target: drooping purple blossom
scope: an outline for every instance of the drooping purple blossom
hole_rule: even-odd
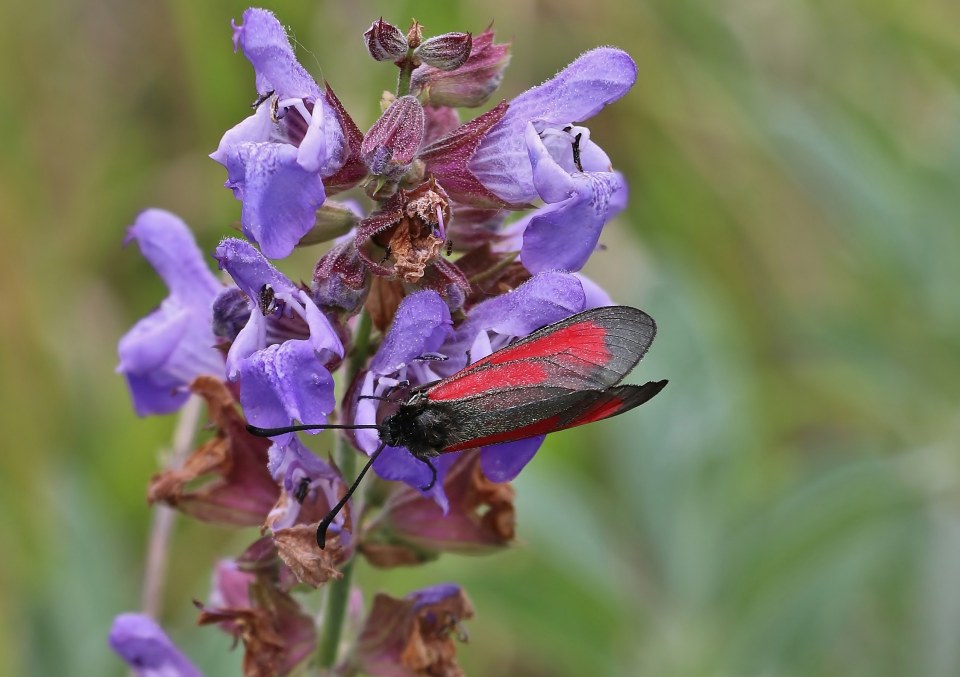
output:
[[[241,403],[248,421],[260,427],[277,427],[298,422],[322,423],[335,406],[332,377],[329,370],[343,355],[343,346],[336,332],[306,291],[293,284],[248,243],[234,238],[227,238],[218,246],[215,255],[221,267],[229,273],[242,291],[257,304],[227,354],[227,370],[230,380],[239,381]],[[306,338],[293,338],[277,343],[268,341],[269,319],[298,318],[302,323]],[[287,435],[276,439],[282,444],[290,440]]]
[[[262,99],[252,115],[225,133],[212,158],[226,167],[229,176],[226,184],[243,203],[241,219],[244,234],[270,258],[285,258],[314,225],[317,211],[327,197],[323,179],[334,175],[344,164],[350,151],[344,123],[339,111],[296,59],[285,31],[272,12],[261,9],[249,9],[244,12],[242,24],[234,25],[234,47],[243,51],[255,70],[257,91]]]
[[[147,615],[136,613],[124,613],[115,617],[108,639],[110,647],[128,664],[137,677],[202,677],[200,670],[177,648],[158,624]]]
[[[144,255],[164,281],[170,293],[157,309],[142,319],[121,338],[118,345],[119,361],[117,371],[126,377],[135,409],[139,415],[172,413],[184,403],[189,395],[187,388],[196,377],[206,374],[222,377],[224,372],[223,359],[214,346],[216,341],[211,324],[211,304],[222,287],[208,268],[189,229],[183,221],[171,213],[157,209],[149,209],[141,213],[128,231],[126,242],[136,241]]]

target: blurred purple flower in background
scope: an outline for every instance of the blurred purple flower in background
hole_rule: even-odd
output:
[[[150,208],[141,213],[129,230],[126,242],[136,241],[143,254],[166,284],[170,293],[159,308],[141,320],[118,342],[120,362],[117,369],[127,380],[135,409],[139,415],[171,413],[180,407],[190,395],[186,387],[198,376],[205,374],[222,377],[224,370],[222,357],[214,347],[216,341],[211,326],[211,304],[222,287],[208,268],[190,230],[183,221],[168,212]]]

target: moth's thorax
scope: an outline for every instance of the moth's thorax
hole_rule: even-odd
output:
[[[423,394],[416,394],[407,402],[401,405],[397,411],[384,419],[381,425],[381,437],[390,446],[401,446],[406,448],[415,456],[423,458],[437,455],[446,445],[448,420],[443,411],[435,405],[431,405]]]

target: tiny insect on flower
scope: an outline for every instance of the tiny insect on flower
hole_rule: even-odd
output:
[[[443,453],[525,439],[609,418],[637,407],[658,394],[668,383],[664,380],[637,385],[618,385],[646,353],[656,334],[655,320],[641,310],[626,306],[607,306],[589,310],[545,327],[439,381],[415,388],[409,398],[379,424],[362,426],[338,425],[299,425],[280,428],[247,427],[253,435],[274,436],[301,430],[375,428],[381,443],[348,492],[318,526],[317,543],[324,548],[326,528],[348,500],[373,462],[386,446],[406,448],[433,471],[433,481],[423,490],[428,490],[437,479],[431,459]]]

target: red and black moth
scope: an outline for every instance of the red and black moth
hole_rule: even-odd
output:
[[[667,380],[648,382],[642,385],[618,385],[646,353],[656,334],[655,320],[641,310],[627,306],[606,306],[582,312],[540,329],[441,380],[418,387],[398,409],[375,426],[325,425],[300,425],[269,429],[247,426],[257,436],[272,436],[300,430],[335,428],[376,428],[381,444],[342,499],[320,523],[317,534],[318,545],[323,549],[328,526],[352,495],[372,463],[386,446],[403,447],[437,474],[430,459],[443,453],[524,439],[594,422],[624,413],[650,400],[666,386]]]

